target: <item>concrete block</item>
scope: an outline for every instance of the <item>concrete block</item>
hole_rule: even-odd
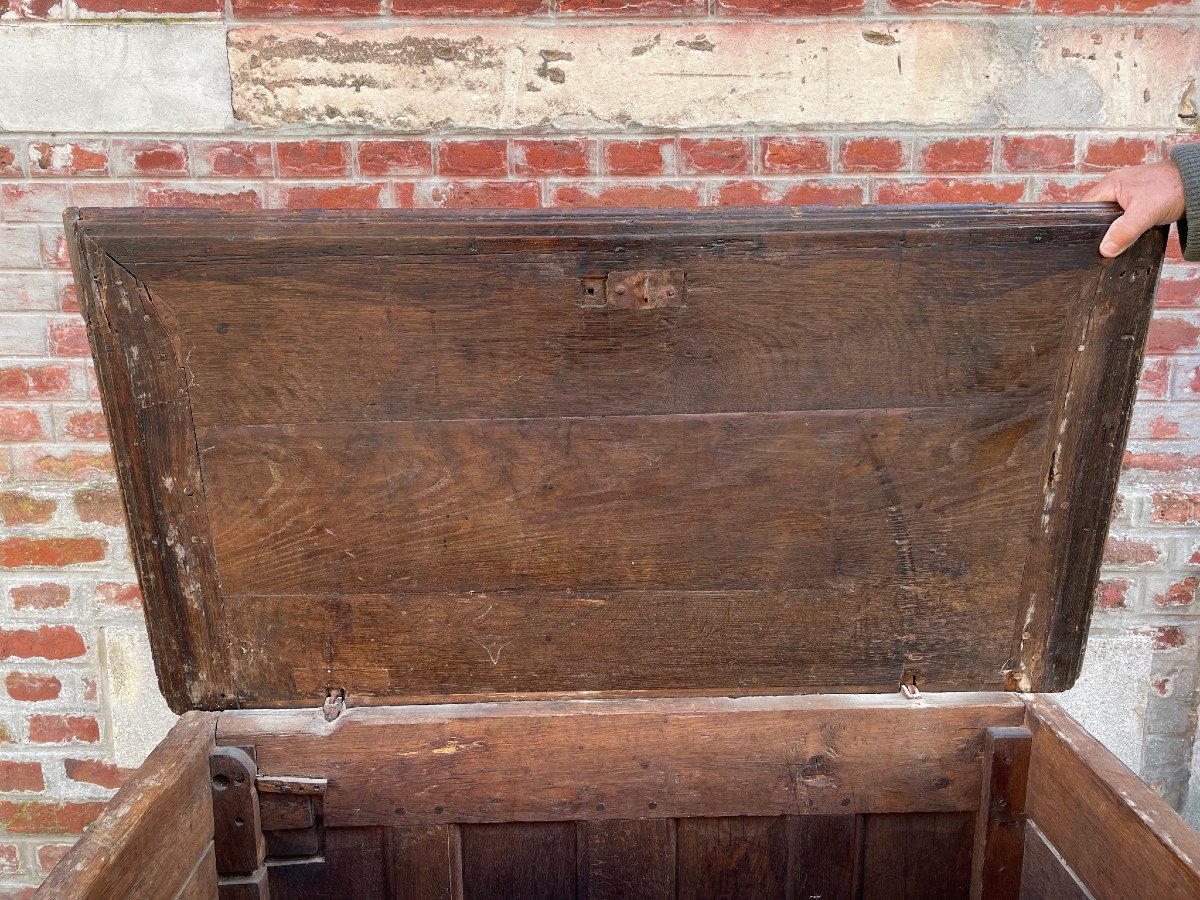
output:
[[[110,710],[110,732],[113,744],[113,761],[118,767],[131,768],[139,766],[152,749],[166,734],[177,718],[166,705],[159,690],[145,628],[109,626],[100,629],[105,681]]]

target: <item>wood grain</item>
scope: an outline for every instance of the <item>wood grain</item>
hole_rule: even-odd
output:
[[[462,872],[463,868],[461,831],[457,825],[435,826],[396,826],[387,828],[385,833],[390,889],[393,897],[417,900],[463,900]]]
[[[271,900],[308,900],[319,897],[334,900],[383,900],[390,897],[388,875],[385,868],[384,829],[376,827],[361,828],[332,828],[326,830],[323,856],[304,860],[268,861],[268,879]]]
[[[257,792],[255,788],[255,764],[243,750],[235,747],[218,747],[211,752],[209,761],[215,834],[214,839],[217,870],[220,875],[246,876],[258,870],[264,859],[265,853]]]
[[[212,844],[214,829],[208,757],[213,745],[216,715],[193,712],[182,717],[134,775],[120,789],[103,812],[43,882],[36,896],[49,900],[97,900],[120,897],[129,900],[157,900],[187,890],[199,891],[210,885],[215,892],[216,872]]]
[[[700,900],[737,897],[753,900],[783,897],[786,893],[788,866],[787,820],[781,817],[682,818],[678,824],[678,865],[679,895]]]
[[[130,514],[133,541],[165,693],[176,708],[297,705],[334,686],[365,702],[393,703],[483,693],[891,690],[903,674],[935,689],[1063,689],[1075,678],[1127,421],[1163,238],[1155,231],[1111,266],[1094,253],[1112,207],[581,213],[194,214],[90,211],[67,219]],[[580,280],[634,270],[684,273],[683,306],[646,309],[581,308]],[[500,602],[492,622],[438,628],[482,593]],[[848,608],[866,622],[857,636],[830,623]],[[610,603],[573,628],[579,599]],[[1020,585],[994,572],[1025,572]]]
[[[975,836],[972,854],[971,900],[1018,900],[1022,878],[1022,858],[1025,842],[1027,782],[1032,740],[1030,732],[1024,727],[989,727],[986,731],[983,756],[984,768],[980,810],[976,818]]]
[[[1025,712],[1021,699],[1004,694],[930,696],[918,705],[897,696],[730,698],[620,701],[537,701],[349,709],[330,725],[318,711],[230,712],[220,718],[219,741],[233,746],[253,740],[263,773],[329,778],[323,816],[327,825],[435,825],[457,822],[547,821],[752,815],[831,814],[913,810],[954,811],[978,809],[981,788],[979,758],[987,725],[1020,725]]]
[[[674,819],[627,820],[584,821],[579,823],[578,844],[579,862],[578,895],[581,900],[673,900],[676,896],[676,867],[677,825]]]
[[[969,896],[974,813],[948,814],[911,813],[907,814],[870,816],[866,818],[861,897],[865,900],[960,900]]]
[[[1035,824],[1030,823],[1027,828],[1024,848],[1020,900],[1094,900],[1093,895],[1079,882],[1078,878],[1053,847],[1049,845]]]
[[[1030,699],[1029,727],[1033,736],[1027,800],[1027,814],[1091,893],[1099,900],[1149,896],[1166,900],[1200,897],[1200,835],[1190,828],[1173,809],[1059,707],[1043,697]]]
[[[789,819],[789,839],[791,847],[788,896],[803,900],[858,900],[862,863],[864,823],[867,817],[851,815],[805,815]]]
[[[572,822],[513,823],[501,825],[469,825],[462,828],[463,895],[467,898],[507,897],[516,900],[573,900],[576,896],[576,827]]]

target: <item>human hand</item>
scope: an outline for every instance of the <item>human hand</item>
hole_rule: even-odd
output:
[[[1172,161],[1153,164],[1121,168],[1108,173],[1096,187],[1084,197],[1085,201],[1115,201],[1123,208],[1123,214],[1110,225],[1100,245],[1100,255],[1109,258],[1116,257],[1127,249],[1146,231],[1155,226],[1171,224],[1182,218],[1185,211],[1185,203],[1183,183],[1178,169]]]

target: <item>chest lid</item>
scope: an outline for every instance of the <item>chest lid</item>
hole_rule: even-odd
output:
[[[923,690],[1065,690],[1077,675],[1165,238],[1156,230],[1111,265],[1095,252],[1113,209],[1082,206],[700,212],[344,213],[68,212],[68,232],[114,448],[160,683],[173,709],[315,706],[340,689],[352,705],[574,692],[684,694],[891,691],[914,678]]]

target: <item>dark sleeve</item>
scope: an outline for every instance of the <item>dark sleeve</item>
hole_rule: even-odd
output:
[[[1200,141],[1177,145],[1171,149],[1170,155],[1180,173],[1184,187],[1185,205],[1184,217],[1178,223],[1179,235],[1185,261],[1200,262],[1200,227],[1189,231],[1188,224],[1189,220],[1200,223]]]

